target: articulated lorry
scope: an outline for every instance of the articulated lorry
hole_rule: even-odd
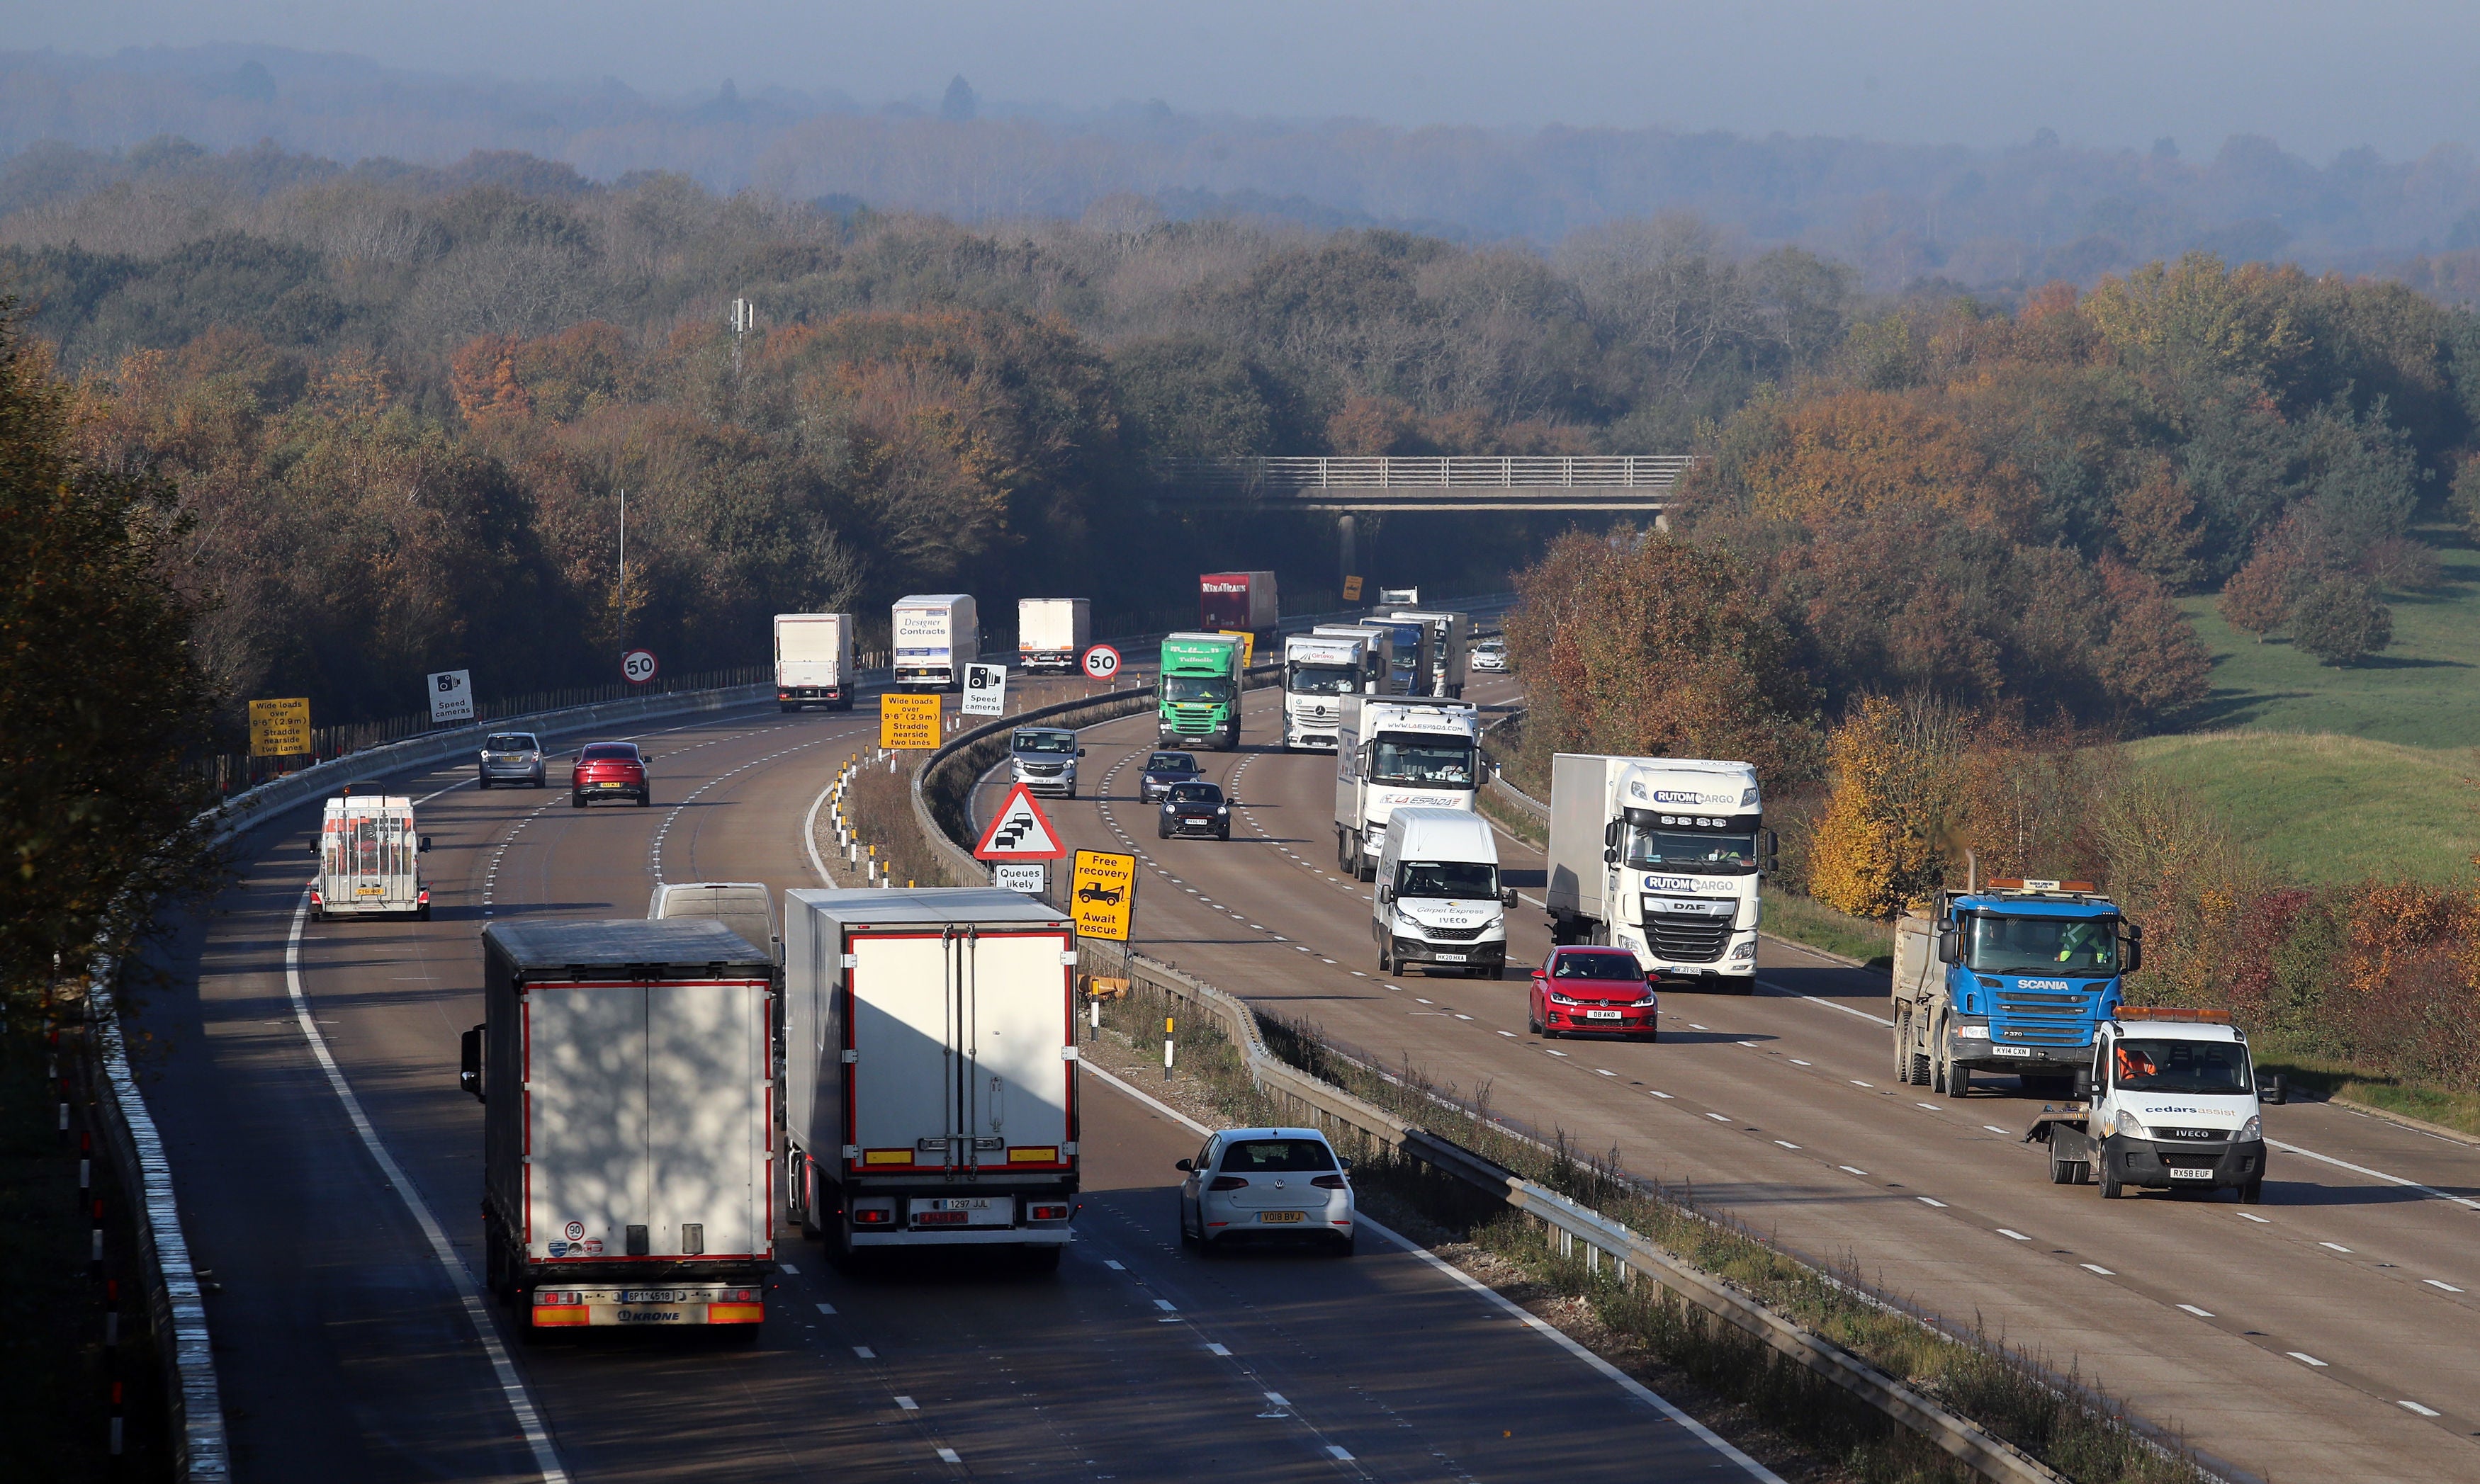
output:
[[[424,920],[431,918],[430,899],[418,857],[431,843],[417,832],[410,797],[350,793],[325,801],[318,850],[318,873],[310,883],[310,913],[314,920],[359,915],[400,915]]]
[[[1402,678],[1395,661],[1396,630],[1366,624],[1316,625],[1310,631],[1312,636],[1356,638],[1363,642],[1367,652],[1364,661],[1371,669],[1375,686],[1368,694],[1390,695],[1406,694],[1401,687]]]
[[[774,618],[776,688],[782,711],[792,712],[814,704],[845,710],[853,708],[857,679],[854,658],[854,623],[850,614],[778,614]]]
[[[1480,722],[1477,708],[1464,703],[1422,699],[1340,696],[1334,816],[1339,867],[1362,881],[1374,880],[1392,810],[1403,805],[1471,810],[1479,775]]]
[[[1471,634],[1471,619],[1468,613],[1399,609],[1392,613],[1390,622],[1413,621],[1423,624],[1429,629],[1431,659],[1428,693],[1453,699],[1460,698],[1466,681],[1468,642]]]
[[[1200,628],[1206,630],[1227,630],[1251,633],[1258,644],[1271,648],[1279,627],[1279,604],[1275,573],[1263,571],[1201,574]]]
[[[978,613],[975,599],[969,595],[909,595],[892,604],[892,662],[896,685],[917,689],[960,690],[966,667],[979,659]]]
[[[2119,1199],[2127,1188],[2208,1191],[2231,1189],[2239,1204],[2259,1204],[2268,1158],[2260,1110],[2286,1101],[2281,1077],[2254,1070],[2246,1038],[2225,1011],[2117,1007],[2097,1028],[2089,1064],[2072,1074],[2073,1095],[2083,1103],[2038,1118],[2025,1139],[2048,1144],[2051,1180],[2061,1185],[2095,1184],[2104,1199]]]
[[[2140,966],[2142,931],[2088,883],[1993,878],[1986,889],[1940,895],[1932,907],[1908,913],[1897,923],[1893,990],[1895,1075],[1907,1084],[1931,1087],[1952,1098],[1967,1096],[1974,1070],[2020,1075],[2028,1090],[2050,1097],[2061,1096],[2078,1068],[2089,1068],[2095,1034],[2121,1000],[2123,976]]]
[[[1084,599],[1020,599],[1018,625],[1018,657],[1020,669],[1028,673],[1073,673],[1091,640],[1091,601]]]
[[[1284,723],[1283,750],[1334,750],[1340,704],[1339,697],[1381,693],[1386,680],[1384,652],[1373,644],[1376,633],[1336,635],[1321,632],[1285,637],[1283,651]]]
[[[1069,1237],[1079,1183],[1074,925],[1048,907],[1009,889],[968,887],[902,890],[791,890],[785,894],[787,967],[785,1107],[790,1215],[840,1260],[873,1248],[983,1246],[1012,1248],[1038,1268],[1055,1268]]]
[[[1219,633],[1183,632],[1167,635],[1161,644],[1158,682],[1158,734],[1161,745],[1201,745],[1235,752],[1240,745],[1243,671],[1246,648],[1238,635]]]
[[[1395,694],[1417,697],[1436,695],[1434,676],[1436,665],[1436,640],[1432,628],[1422,620],[1397,617],[1372,618],[1363,621],[1362,627],[1375,627],[1387,633],[1391,641],[1391,685]]]
[[[570,1327],[741,1326],[751,1339],[763,1318],[776,1186],[773,1053],[776,969],[771,956],[712,917],[494,924],[481,934],[486,1021],[463,1035],[459,1084],[483,1102],[483,1238],[487,1287],[514,1309],[528,1337]]]
[[[1632,950],[1648,975],[1690,981],[1701,987],[1744,994],[1753,992],[1760,913],[1759,878],[1772,867],[1774,837],[1763,825],[1757,778],[1746,762],[1554,754],[1546,900],[1554,943],[1615,945]]]

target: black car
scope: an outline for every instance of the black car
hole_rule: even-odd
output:
[[[1150,754],[1141,778],[1141,802],[1152,802],[1163,797],[1173,785],[1199,780],[1201,770],[1196,758],[1190,753],[1158,751]]]
[[[1230,808],[1218,784],[1201,781],[1172,783],[1163,802],[1158,819],[1158,837],[1169,838],[1175,834],[1209,834],[1227,841],[1230,834]]]

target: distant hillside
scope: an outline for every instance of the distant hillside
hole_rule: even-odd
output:
[[[2253,848],[2285,879],[2323,884],[2398,879],[2436,883],[2472,879],[2480,839],[2480,754],[2415,748],[2342,735],[2235,731],[2147,738],[2128,749],[2142,765],[2193,791],[2213,806],[2239,842]]]

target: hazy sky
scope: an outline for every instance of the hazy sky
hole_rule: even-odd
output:
[[[0,0],[0,46],[105,54],[125,45],[250,41],[364,54],[395,66],[528,79],[614,76],[650,92],[706,91],[729,75],[741,85],[840,89],[865,103],[936,94],[959,71],[987,98],[1088,107],[1157,97],[1181,110],[1299,116],[1355,115],[1395,123],[1667,125],[1997,146],[2050,126],[2073,143],[2143,146],[2168,135],[2194,158],[2234,133],[2261,133],[2316,161],[2360,144],[2399,159],[2443,141],[2480,143],[2480,5],[2468,0],[2364,0],[2360,3],[1922,0],[1868,5],[1804,0],[1718,4],[1330,0],[1015,0],[854,4],[838,0]]]

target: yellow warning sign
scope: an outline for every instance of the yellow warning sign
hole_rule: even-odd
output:
[[[942,704],[939,695],[886,694],[881,697],[881,726],[879,746],[895,750],[915,749],[931,750],[941,745]]]
[[[1347,605],[1356,604],[1359,601],[1363,585],[1363,578],[1357,575],[1345,576],[1343,580],[1342,600]]]
[[[312,750],[309,700],[305,697],[249,701],[248,709],[251,756],[281,756],[308,755]]]
[[[1124,943],[1129,942],[1134,905],[1136,857],[1131,855],[1080,849],[1074,852],[1068,902],[1080,935]]]
[[[1241,642],[1243,670],[1249,669],[1253,662],[1254,634],[1246,630],[1217,630],[1223,635],[1236,638]]]

